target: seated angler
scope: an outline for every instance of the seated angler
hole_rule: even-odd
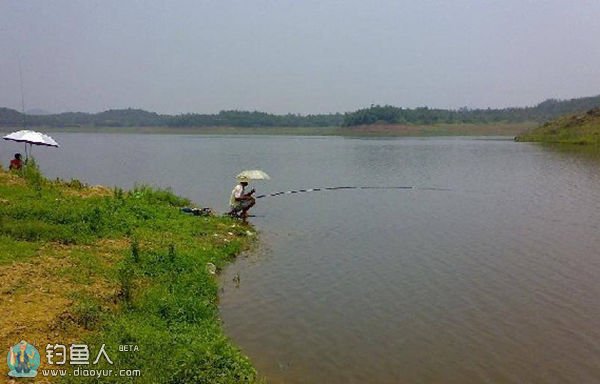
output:
[[[22,169],[23,163],[22,158],[21,160],[21,155],[20,153],[16,153],[14,156],[14,157],[15,158],[10,161],[9,170],[18,170]]]
[[[236,185],[232,191],[230,199],[230,211],[227,213],[232,216],[239,216],[245,220],[248,215],[248,210],[255,205],[255,199],[251,196],[256,191],[253,189],[247,193],[245,193],[245,189],[248,184],[248,179],[239,179],[239,183]]]

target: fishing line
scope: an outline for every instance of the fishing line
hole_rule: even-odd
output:
[[[256,199],[267,197],[271,197],[294,194],[312,192],[324,191],[347,190],[395,190],[420,190],[443,191],[451,191],[451,189],[445,188],[427,187],[405,186],[338,186],[336,187],[321,187],[315,188],[284,191],[277,192],[255,196]]]

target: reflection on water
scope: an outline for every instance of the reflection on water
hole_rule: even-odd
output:
[[[594,154],[568,153],[561,149],[501,140],[445,139],[373,139],[254,137],[230,137],[55,134],[63,149],[37,151],[43,170],[52,177],[76,177],[91,183],[128,186],[140,181],[169,187],[196,201],[224,211],[235,174],[245,168],[264,168],[273,180],[255,185],[259,193],[302,188],[344,185],[442,187],[450,191],[414,190],[351,190],[312,193],[261,199],[255,210],[254,223],[262,233],[260,250],[234,263],[222,276],[221,310],[226,331],[251,359],[261,373],[274,383],[421,383],[466,383],[495,382],[592,383],[600,379],[600,268],[598,231],[600,226],[600,161]],[[1,142],[0,153],[9,155],[13,148]],[[239,289],[232,280],[237,273],[240,277]]]
[[[567,155],[582,159],[587,159],[590,161],[595,162],[600,161],[600,145],[581,145],[573,144],[545,143],[541,143],[540,146],[546,150],[553,152]]]

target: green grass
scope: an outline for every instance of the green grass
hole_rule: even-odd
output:
[[[517,138],[519,141],[523,141],[566,144],[582,144],[600,146],[600,107],[589,111],[583,114],[564,116],[544,124]]]
[[[175,195],[170,191],[141,186],[130,191],[114,190],[96,194],[80,182],[49,181],[42,176],[33,164],[17,177],[0,170],[0,265],[25,262],[40,255],[40,247],[52,245],[58,250],[43,253],[49,257],[69,259],[66,266],[48,272],[48,278],[68,280],[71,287],[70,296],[73,303],[68,310],[69,315],[55,320],[53,327],[76,337],[82,329],[93,356],[104,343],[114,365],[104,363],[86,368],[102,369],[139,369],[143,376],[136,382],[159,383],[250,383],[256,381],[256,373],[250,362],[224,335],[218,315],[217,298],[218,287],[214,276],[207,271],[206,264],[211,262],[221,269],[239,253],[251,245],[252,239],[245,234],[248,228],[231,219],[215,217],[196,217],[181,213],[179,207],[191,204],[188,200]],[[118,352],[118,346],[128,344],[138,345],[138,352]],[[97,292],[83,289],[100,281],[109,288]],[[99,382],[94,378],[71,377],[64,382]],[[129,381],[114,376],[101,381],[120,383]],[[103,241],[111,241],[125,246],[103,247]]]
[[[2,235],[0,238],[0,266],[14,262],[18,262],[27,261],[36,254],[40,246],[39,242],[33,242],[18,240],[6,235]]]

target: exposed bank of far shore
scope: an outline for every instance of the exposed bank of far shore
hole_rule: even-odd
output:
[[[129,370],[134,376],[141,375],[141,382],[212,383],[251,383],[256,381],[256,373],[249,360],[224,335],[218,313],[218,286],[214,273],[254,243],[254,228],[232,219],[219,217],[200,217],[182,213],[179,208],[191,203],[167,190],[139,186],[131,191],[87,186],[78,181],[51,181],[44,178],[34,165],[19,173],[0,170],[0,286],[2,298],[0,302],[0,339],[5,348],[24,339],[38,348],[42,357],[38,378],[43,370],[61,368],[72,370],[75,366],[51,366],[46,361],[46,345],[87,344],[93,361],[104,343],[112,364],[101,358],[97,365],[79,366],[85,369]],[[70,377],[50,379],[59,382],[97,382],[97,377]],[[104,377],[101,382],[128,382],[123,377]],[[0,369],[0,377],[8,377],[4,363]],[[122,345],[136,346],[133,351],[122,351]]]
[[[401,124],[377,124],[348,127],[333,126],[325,127],[193,127],[162,127],[152,126],[118,127],[85,126],[69,127],[37,127],[34,129],[48,132],[97,133],[150,134],[183,134],[206,135],[270,135],[293,136],[331,136],[354,137],[423,137],[446,136],[508,136],[513,137],[529,130],[537,126],[535,122],[515,123],[501,123],[470,124],[464,123],[425,125]],[[0,127],[0,131],[9,132],[24,128],[15,126],[16,127]]]

